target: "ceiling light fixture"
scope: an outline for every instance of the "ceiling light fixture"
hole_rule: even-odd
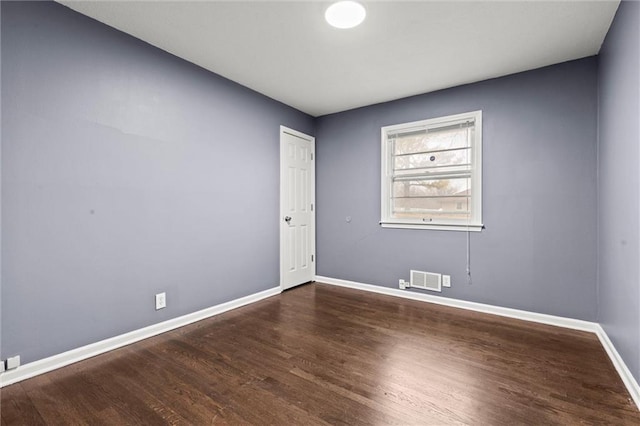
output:
[[[325,13],[325,18],[328,23],[334,27],[342,29],[352,28],[362,23],[366,16],[366,10],[361,4],[355,1],[339,1],[328,7]]]

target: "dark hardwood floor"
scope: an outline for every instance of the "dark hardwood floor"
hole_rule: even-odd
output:
[[[640,424],[640,415],[595,335],[511,319],[318,284],[309,284],[257,303],[1,389],[1,425],[76,424],[194,424],[274,424],[278,425],[315,424],[439,425],[448,424],[507,425]]]

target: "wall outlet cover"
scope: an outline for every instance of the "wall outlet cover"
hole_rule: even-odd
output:
[[[156,310],[162,309],[166,307],[166,294],[167,293],[163,292],[155,295],[155,300]]]
[[[13,357],[8,358],[6,362],[6,366],[7,370],[15,369],[16,368],[20,366],[20,356],[18,355]]]
[[[445,287],[451,287],[451,279],[450,275],[443,275],[442,278],[442,286]]]

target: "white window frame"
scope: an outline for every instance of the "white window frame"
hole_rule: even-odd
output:
[[[398,228],[444,230],[465,231],[479,231],[483,230],[482,215],[482,110],[465,113],[382,127],[381,132],[381,215],[380,226],[387,228]],[[403,219],[391,217],[391,203],[393,168],[391,162],[392,152],[388,137],[391,134],[423,128],[427,129],[440,127],[462,121],[474,120],[474,139],[471,143],[472,162],[471,171],[471,187],[470,210],[471,214],[469,220],[440,220],[428,222],[421,221],[417,219]]]

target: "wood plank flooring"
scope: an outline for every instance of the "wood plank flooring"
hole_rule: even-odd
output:
[[[2,389],[0,412],[2,425],[108,424],[113,425],[169,424],[380,425],[440,425],[449,424],[504,425],[640,424],[640,414],[594,334],[586,333],[320,284],[308,284],[265,300]]]

